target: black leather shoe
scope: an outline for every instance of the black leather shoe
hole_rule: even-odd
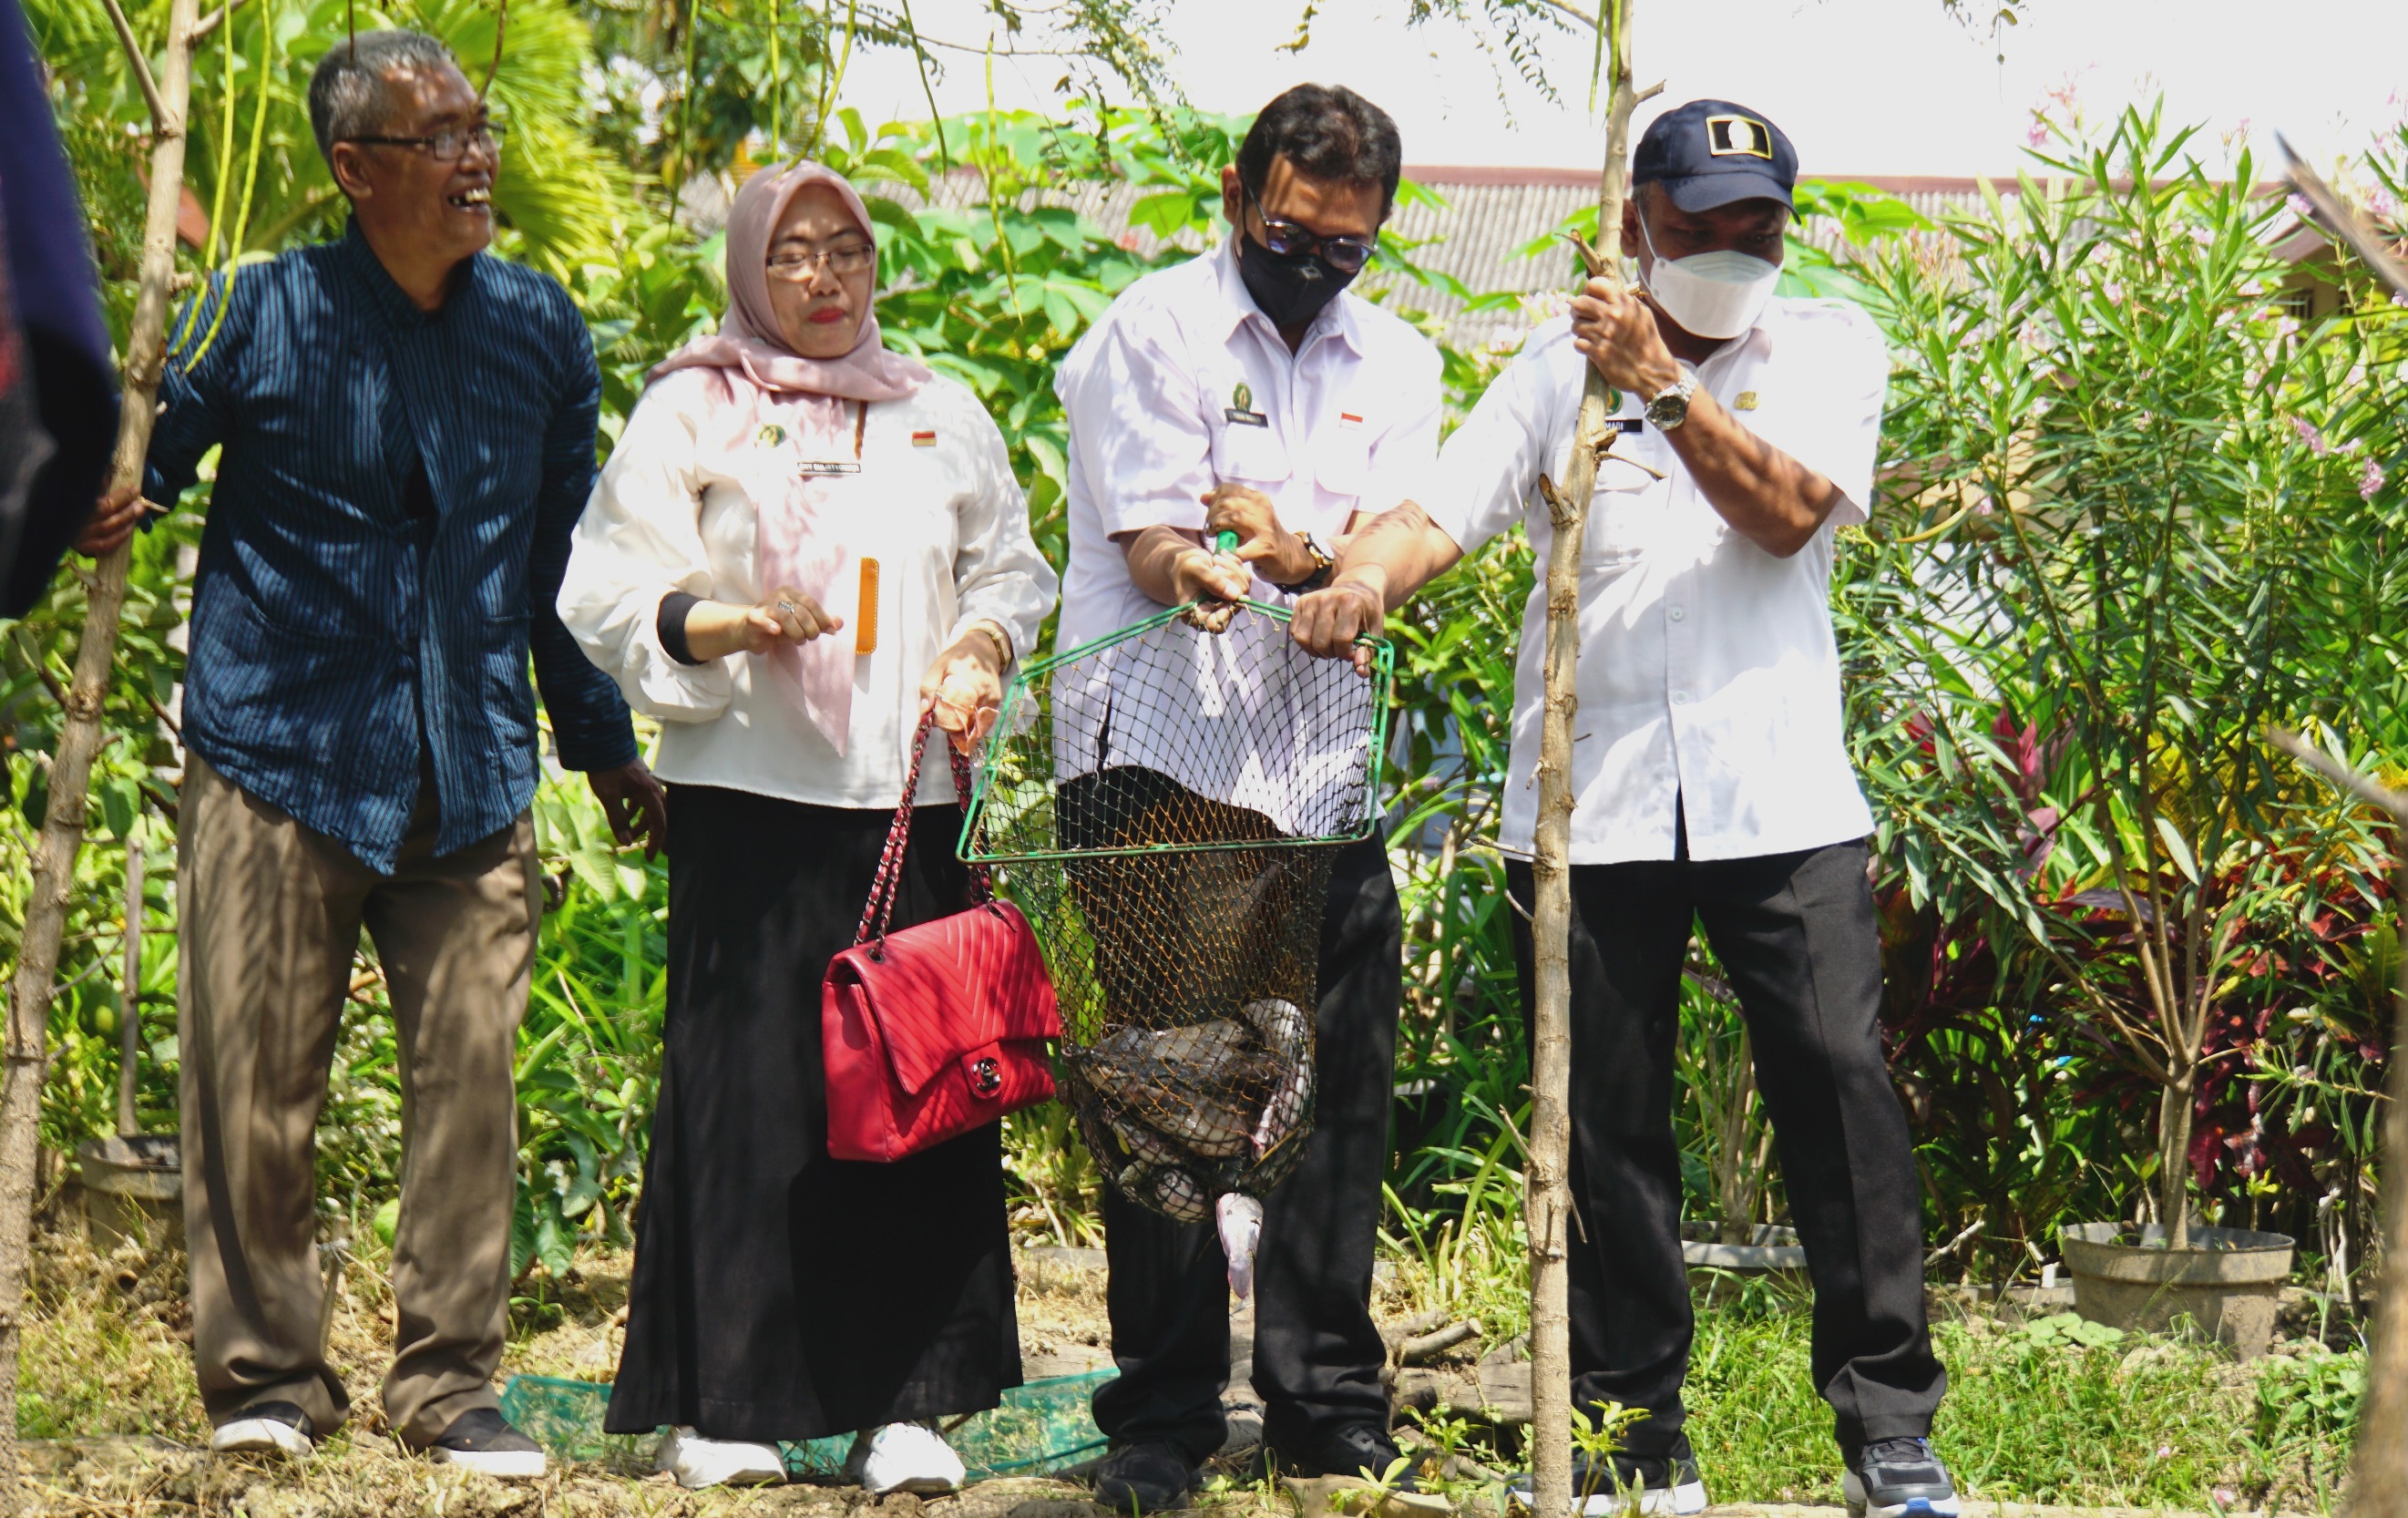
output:
[[[1196,1481],[1196,1468],[1177,1448],[1165,1442],[1139,1442],[1115,1448],[1095,1468],[1093,1480],[1097,1500],[1122,1511],[1139,1515],[1184,1508]]]
[[[1331,1427],[1270,1448],[1282,1470],[1306,1477],[1358,1477],[1387,1484],[1392,1491],[1419,1492],[1412,1468],[1409,1465],[1390,1482],[1388,1473],[1402,1456],[1387,1432],[1372,1423],[1351,1423]]]

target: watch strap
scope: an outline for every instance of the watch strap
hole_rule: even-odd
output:
[[[1287,594],[1296,594],[1324,588],[1329,581],[1336,566],[1336,560],[1311,532],[1303,531],[1297,535],[1314,562],[1314,571],[1301,581],[1286,584],[1278,584],[1277,588]]]

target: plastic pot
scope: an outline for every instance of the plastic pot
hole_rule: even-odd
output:
[[[182,1238],[180,1145],[177,1135],[160,1134],[88,1139],[78,1147],[79,1167],[85,1191],[88,1231],[94,1247],[107,1253],[130,1238],[148,1247]]]

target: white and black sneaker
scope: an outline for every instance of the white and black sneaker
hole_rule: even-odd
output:
[[[1959,1502],[1949,1473],[1924,1438],[1894,1438],[1869,1442],[1860,1451],[1847,1452],[1842,1484],[1843,1497],[1851,1518],[1957,1518]]]
[[[1616,1454],[1607,1462],[1595,1462],[1579,1451],[1573,1453],[1572,1483],[1576,1512],[1593,1518],[1636,1511],[1644,1518],[1679,1518],[1702,1512],[1708,1504],[1707,1494],[1685,1433],[1666,1455],[1648,1457]],[[1531,1478],[1526,1472],[1512,1479],[1509,1498],[1526,1511],[1533,1507]]]
[[[312,1421],[299,1406],[286,1401],[272,1400],[252,1404],[212,1430],[208,1447],[213,1454],[279,1454],[294,1457],[306,1456],[313,1447]]]
[[[510,1424],[496,1408],[476,1408],[461,1414],[425,1452],[430,1459],[503,1480],[538,1480],[546,1474],[549,1461],[542,1448]]]

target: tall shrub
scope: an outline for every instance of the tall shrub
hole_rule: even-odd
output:
[[[2335,862],[2329,815],[2264,739],[2269,724],[2337,715],[2327,559],[2332,541],[2371,531],[2365,463],[2325,442],[2322,431],[2347,404],[2362,337],[2346,320],[2304,331],[2277,294],[2287,269],[2269,251],[2283,203],[2258,190],[2245,151],[2231,179],[2212,178],[2155,113],[2130,110],[2096,144],[2071,144],[2016,195],[1868,271],[1902,350],[1887,443],[1897,465],[1879,553],[1887,600],[1858,704],[1870,775],[1885,814],[1879,841],[1919,901],[1957,893],[1984,902],[2021,979],[2008,997],[2041,1014],[2072,1050],[2137,1077],[2154,1090],[2157,1210],[2179,1246],[2186,1237],[2193,1124],[2226,1022],[2259,1011],[2234,1000],[2266,943],[2291,932],[2313,877]]]

